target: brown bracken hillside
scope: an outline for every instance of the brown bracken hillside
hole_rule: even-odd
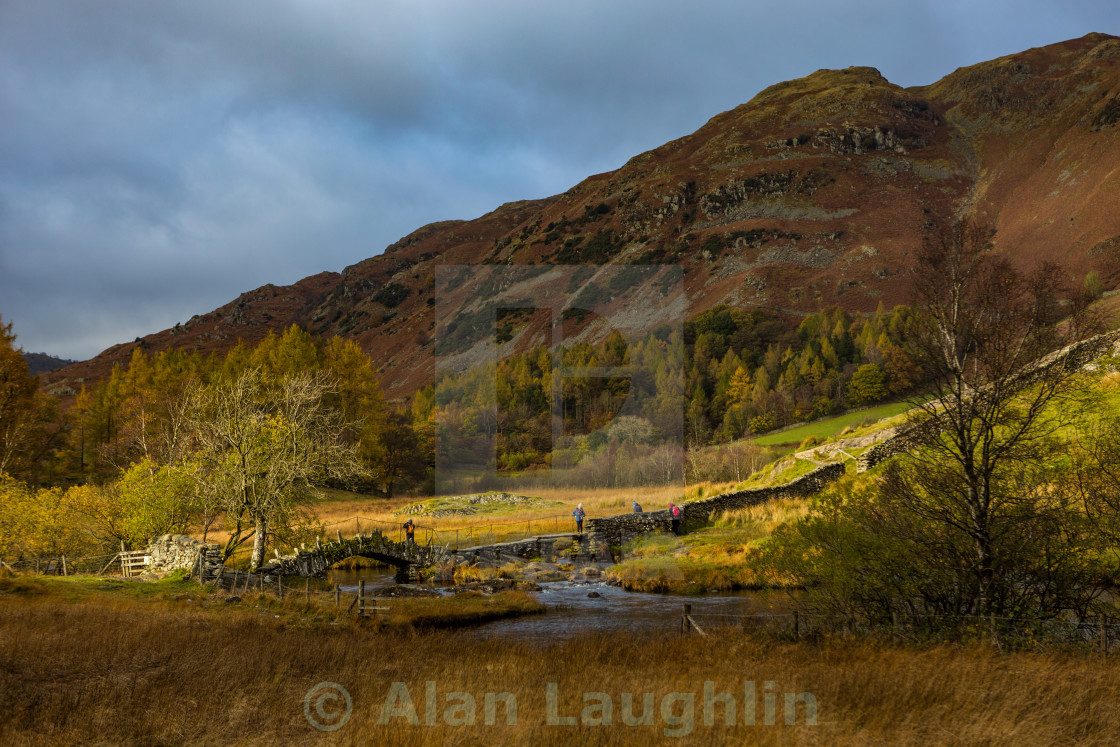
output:
[[[718,115],[694,133],[637,156],[616,171],[596,175],[552,198],[507,204],[475,220],[432,223],[339,274],[324,272],[287,287],[263,286],[220,308],[135,342],[116,345],[95,358],[42,376],[45,389],[65,395],[128,359],[136,345],[153,352],[176,346],[216,352],[296,323],[316,334],[356,338],[374,358],[390,397],[406,396],[433,378],[432,338],[438,331],[432,299],[436,266],[451,264],[678,264],[683,267],[689,315],[722,303],[780,309],[792,317],[837,305],[855,313],[904,302],[913,255],[926,239],[961,216],[974,217],[994,225],[996,247],[1027,266],[1045,258],[1066,262],[1076,281],[1096,269],[1109,290],[1120,281],[1120,37],[1094,34],[963,68],[929,86],[905,89],[891,83],[871,67],[825,70],[765,89],[748,103]]]

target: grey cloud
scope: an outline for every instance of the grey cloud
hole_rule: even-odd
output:
[[[826,67],[873,65],[900,85],[928,84],[959,66],[1097,30],[1116,32],[1120,11],[1103,2],[916,2],[791,0],[787,2],[635,0],[538,4],[506,0],[256,1],[39,0],[0,4],[0,315],[14,321],[24,347],[76,358],[203,313],[262,283],[289,283],[324,269],[340,271],[433,219],[475,217],[508,200],[547,196],[689,131],[772,84]]]

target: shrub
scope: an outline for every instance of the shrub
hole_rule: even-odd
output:
[[[397,306],[407,298],[410,292],[408,288],[397,283],[389,283],[379,290],[373,297],[374,301],[381,304],[387,308],[393,308]]]
[[[1100,298],[1103,294],[1103,286],[1098,273],[1094,270],[1089,272],[1086,276],[1084,282],[1084,289],[1085,295],[1088,299],[1093,300]]]
[[[821,439],[814,435],[808,435],[801,443],[798,450],[806,450],[821,443]]]

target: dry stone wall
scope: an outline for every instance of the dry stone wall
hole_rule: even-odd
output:
[[[219,546],[214,543],[205,543],[186,535],[168,534],[156,538],[151,544],[148,551],[150,558],[150,571],[169,571],[183,569],[194,571],[197,567],[200,552],[204,554],[207,564],[221,563],[221,554]]]
[[[1061,369],[1068,371],[1084,368],[1105,355],[1120,355],[1120,330],[1096,336],[1051,353],[1030,366],[1025,367],[1011,380],[1011,386],[1022,389]],[[908,452],[930,437],[932,431],[940,427],[938,419],[928,418],[916,425],[901,429],[897,434],[868,449],[857,460],[857,472],[866,472],[893,456]]]
[[[515,560],[530,560],[538,558],[548,561],[560,561],[577,559],[611,561],[607,539],[600,534],[589,531],[581,535],[570,533],[532,537],[524,540],[461,549],[455,552],[452,558],[455,563],[498,565]]]
[[[840,478],[846,472],[843,463],[831,463],[822,466],[803,476],[783,485],[730,492],[686,503],[681,506],[683,520],[706,519],[719,512],[740,509],[781,498],[811,496],[821,491],[824,487]],[[587,519],[587,527],[589,532],[605,535],[612,544],[619,544],[623,535],[671,529],[671,519],[668,509],[648,512],[623,514],[615,516]]]

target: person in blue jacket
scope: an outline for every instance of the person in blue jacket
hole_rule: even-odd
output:
[[[634,501],[632,505],[633,505],[633,513],[642,513],[643,511],[642,507],[641,506],[638,502]]]
[[[586,515],[581,502],[572,513],[576,523],[577,533],[583,534],[583,523]]]

